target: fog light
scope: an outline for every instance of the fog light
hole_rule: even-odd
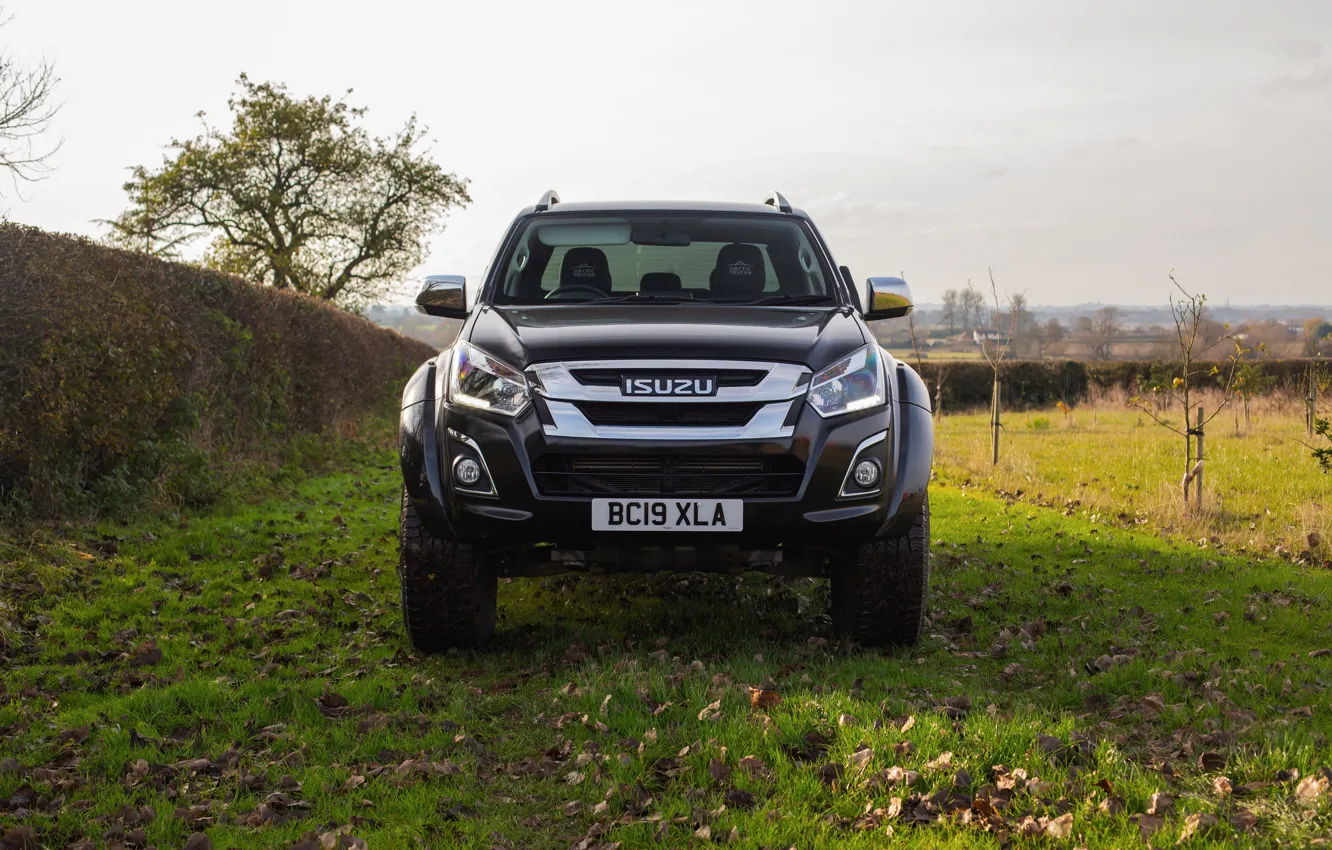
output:
[[[863,460],[856,465],[853,475],[854,479],[858,486],[867,489],[875,485],[878,481],[880,476],[880,472],[878,464],[870,460]]]
[[[477,461],[469,457],[461,457],[454,463],[454,473],[457,481],[466,486],[474,485],[480,480],[482,473],[481,468]]]

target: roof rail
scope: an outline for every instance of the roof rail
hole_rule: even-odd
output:
[[[554,206],[560,203],[560,198],[556,191],[552,189],[546,191],[536,206],[536,211],[541,212],[545,211]]]
[[[792,213],[792,207],[785,197],[780,192],[772,191],[763,199],[763,204],[775,207],[779,211],[785,213]]]

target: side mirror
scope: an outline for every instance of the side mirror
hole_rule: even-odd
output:
[[[464,276],[450,275],[432,275],[426,277],[415,301],[417,311],[431,316],[461,319],[465,319],[469,311],[466,295],[466,285]]]
[[[864,316],[866,320],[874,320],[904,317],[912,312],[914,305],[910,287],[903,279],[896,277],[872,277],[867,280],[866,295],[866,305]]]

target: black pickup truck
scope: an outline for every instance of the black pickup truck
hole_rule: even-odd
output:
[[[906,316],[913,308],[909,288],[899,277],[870,278],[858,287],[846,266],[839,267],[811,219],[775,192],[762,204],[653,202],[564,204],[552,191],[513,220],[479,286],[454,276],[428,277],[415,302],[422,313],[465,320],[455,343],[420,367],[404,389],[399,454],[403,477],[400,568],[402,614],[412,645],[423,652],[486,644],[495,630],[497,578],[547,575],[568,571],[759,571],[831,578],[832,618],[837,631],[866,646],[912,644],[921,635],[928,594],[930,551],[928,498],[934,435],[928,395],[919,375],[879,346],[866,321]]]

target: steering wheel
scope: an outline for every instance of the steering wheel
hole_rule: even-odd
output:
[[[584,284],[569,284],[559,286],[547,294],[544,300],[563,300],[558,297],[565,293],[581,292],[590,293],[599,298],[608,294],[596,287]]]

